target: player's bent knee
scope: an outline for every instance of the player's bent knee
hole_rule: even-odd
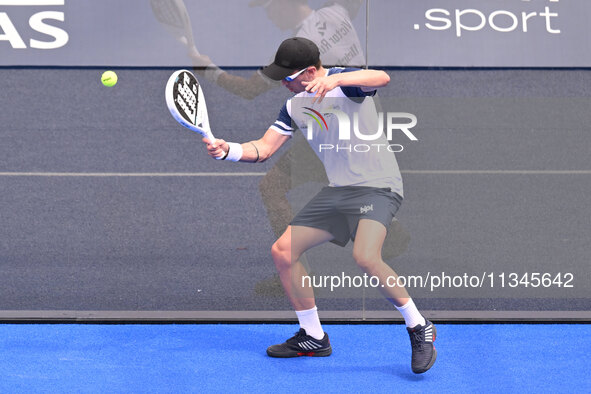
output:
[[[285,269],[289,269],[291,265],[291,248],[289,244],[280,238],[272,245],[271,250],[271,254],[274,262],[278,270],[281,271]]]
[[[353,251],[353,257],[356,263],[359,267],[365,271],[371,270],[382,262],[381,257],[373,251]]]

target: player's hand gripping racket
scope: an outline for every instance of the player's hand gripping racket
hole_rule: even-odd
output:
[[[187,10],[183,0],[150,0],[151,7],[156,18],[172,35],[189,48],[190,51],[200,55],[195,45],[191,21]]]
[[[167,105],[170,112],[177,122],[187,128],[200,134],[212,143],[216,140],[211,131],[208,118],[208,114],[205,99],[200,84],[193,74],[187,70],[178,70],[173,73],[169,79],[167,84],[165,93]]]

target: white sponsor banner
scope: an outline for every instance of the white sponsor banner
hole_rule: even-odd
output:
[[[219,66],[256,67],[269,63],[279,42],[293,35],[303,35],[315,40],[330,58],[358,61],[367,55],[369,64],[380,66],[519,67],[591,67],[591,49],[588,19],[591,15],[591,0],[367,0],[339,0],[335,1],[311,0],[302,12],[294,12],[291,0],[273,0],[265,4],[252,6],[250,0],[185,0],[196,48]],[[154,13],[150,0],[0,0],[0,66],[176,66],[192,64],[187,48]]]
[[[588,20],[591,16],[591,0],[433,0],[407,1],[371,0],[369,48],[369,63],[377,65],[426,66],[531,67],[591,67],[591,50],[589,24]]]

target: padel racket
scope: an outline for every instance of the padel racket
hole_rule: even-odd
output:
[[[151,7],[156,18],[174,37],[185,45],[191,50],[194,50],[198,55],[199,53],[195,46],[195,45],[191,21],[187,10],[183,0],[150,0]]]
[[[167,106],[170,112],[177,122],[183,126],[202,135],[212,143],[216,140],[211,132],[208,118],[208,114],[205,99],[200,84],[194,75],[189,70],[178,70],[173,73],[168,80],[165,93]]]

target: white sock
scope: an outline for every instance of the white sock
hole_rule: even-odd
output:
[[[395,306],[400,312],[404,318],[407,327],[414,328],[417,324],[422,326],[426,324],[426,322],[424,318],[418,310],[412,299],[409,299],[407,303],[401,307]]]
[[[307,335],[311,336],[316,339],[321,340],[325,335],[320,322],[316,305],[314,308],[307,310],[300,311],[296,311],[300,326],[302,328],[306,331]]]

